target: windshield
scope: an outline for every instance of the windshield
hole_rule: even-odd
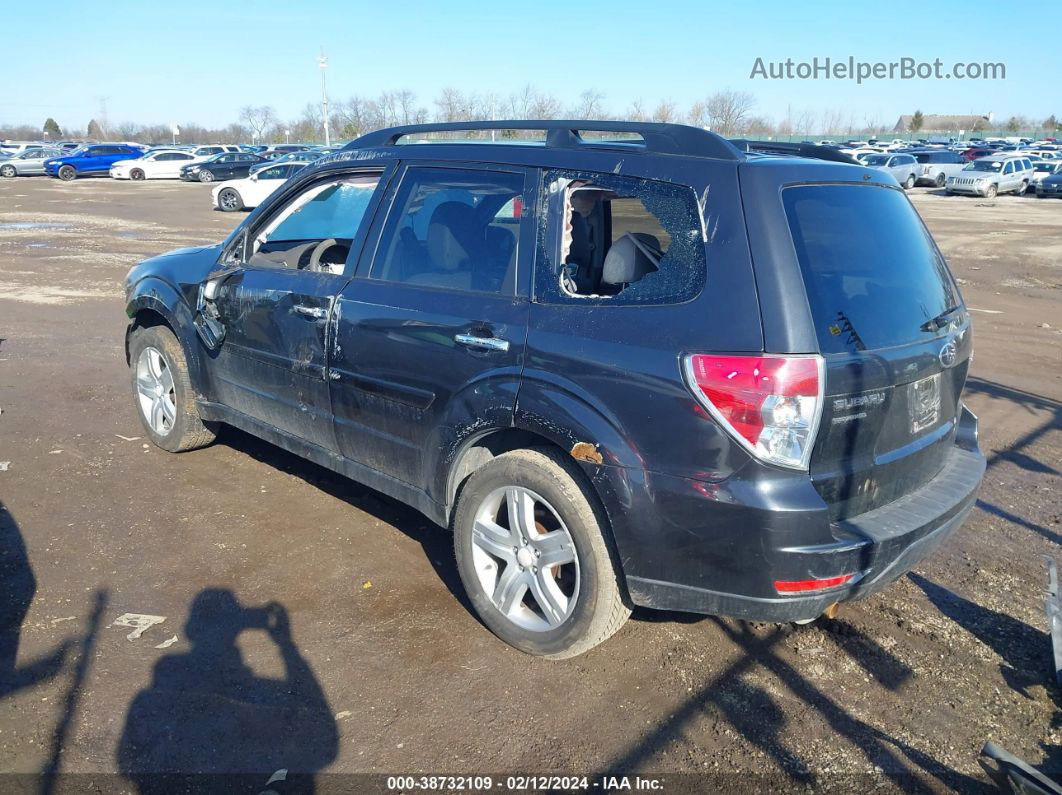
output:
[[[988,160],[979,160],[969,163],[964,169],[964,171],[993,172],[999,172],[1002,167],[1002,163],[998,161]]]
[[[884,155],[866,155],[862,158],[864,163],[869,166],[883,166],[887,164],[889,157]]]
[[[929,322],[959,305],[961,300],[942,257],[914,208],[899,189],[856,185],[819,185],[785,188],[783,200],[822,353],[838,353],[883,348],[920,341],[937,331]]]

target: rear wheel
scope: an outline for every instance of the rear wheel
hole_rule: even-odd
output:
[[[234,188],[223,188],[218,195],[218,205],[220,209],[226,212],[234,212],[243,209],[244,205],[240,194]]]
[[[946,175],[942,172],[936,176],[934,183],[936,188],[941,188],[945,186],[946,182]]]
[[[69,165],[63,165],[58,171],[58,177],[64,181],[71,181],[77,178],[77,172],[75,168]]]
[[[7,164],[0,167],[0,176],[7,178],[12,178],[17,175],[17,171],[13,165]]]
[[[1028,181],[1023,180],[1015,191],[1015,194],[1019,196],[1024,196],[1028,189]]]
[[[144,171],[139,168],[135,168],[130,171],[130,179],[136,181],[140,181],[144,180],[146,176]]]
[[[912,189],[915,185],[916,179],[915,175],[911,174],[906,179],[903,184],[904,190],[908,190]]]
[[[202,422],[197,409],[183,350],[172,331],[162,325],[136,330],[130,342],[130,359],[132,371],[132,386],[140,418],[147,434],[158,447],[171,452],[180,452],[209,445],[215,438],[214,426]]]
[[[623,598],[618,569],[605,536],[607,520],[577,467],[552,450],[528,449],[502,454],[476,471],[462,488],[454,519],[455,554],[459,572],[470,599],[484,624],[503,640],[526,653],[558,659],[576,656],[603,642],[622,626],[631,613]]]
[[[205,169],[201,169],[198,175],[199,181],[203,183],[209,183],[214,181],[214,176],[212,172]]]

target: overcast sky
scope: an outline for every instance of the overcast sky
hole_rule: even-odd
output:
[[[297,117],[307,101],[320,101],[319,47],[324,47],[329,59],[328,86],[333,101],[394,89],[411,89],[426,108],[444,86],[505,96],[528,84],[572,103],[584,89],[598,89],[611,113],[621,113],[640,98],[649,109],[660,99],[672,99],[681,109],[714,91],[727,88],[750,92],[758,99],[754,113],[776,120],[809,109],[819,114],[840,109],[857,123],[893,123],[901,113],[995,113],[998,119],[1021,113],[1038,120],[1052,113],[1062,116],[1058,87],[1062,54],[1054,36],[1026,15],[995,6],[983,13],[972,3],[844,2],[828,12],[824,3],[769,2],[712,4],[704,1],[546,0],[531,2],[325,2],[181,2],[167,11],[147,2],[59,2],[5,4],[0,21],[4,41],[0,82],[0,123],[40,124],[51,115],[62,125],[82,127],[106,105],[109,122],[227,124],[244,104],[273,105],[283,118]],[[869,61],[942,60],[948,72],[954,62],[1004,62],[1005,80],[873,80],[858,86],[854,81],[749,79],[755,61],[809,61],[815,57]]]

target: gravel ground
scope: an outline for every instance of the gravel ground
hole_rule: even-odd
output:
[[[1062,727],[1043,610],[1044,554],[1058,555],[1062,529],[1062,202],[1003,197],[987,202],[915,190],[911,197],[945,252],[975,314],[976,351],[966,401],[979,416],[989,469],[978,507],[961,531],[910,575],[883,592],[807,627],[746,624],[732,620],[641,611],[610,642],[575,660],[557,663],[530,658],[499,643],[472,616],[456,577],[447,535],[407,507],[243,434],[229,430],[210,448],[174,457],[147,444],[135,413],[123,353],[122,278],[135,261],[171,248],[218,241],[243,217],[211,211],[208,188],[196,184],[22,178],[0,181],[0,463],[0,594],[0,772],[62,774],[58,783],[91,780],[98,788],[152,791],[151,772],[228,770],[251,774],[230,790],[258,792],[279,767],[316,775],[318,788],[383,786],[350,773],[553,773],[596,776],[609,772],[662,776],[669,791],[743,787],[978,791],[989,787],[975,757],[988,738],[1062,779]],[[126,612],[166,617],[134,641],[114,620]],[[288,786],[312,787],[307,776]]]

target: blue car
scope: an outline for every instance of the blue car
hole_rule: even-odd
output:
[[[81,176],[96,175],[108,175],[112,164],[120,160],[126,160],[140,157],[143,153],[136,147],[120,144],[93,144],[80,147],[66,155],[48,160],[44,162],[45,172],[50,176],[55,176],[64,181],[71,181]]]

